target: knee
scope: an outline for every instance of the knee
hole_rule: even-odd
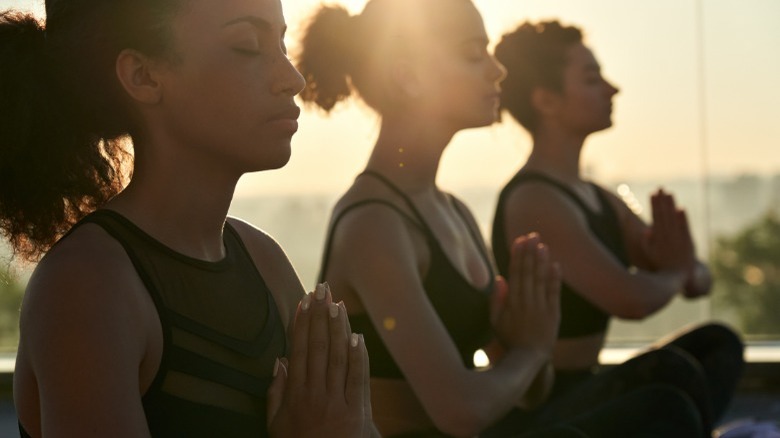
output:
[[[743,361],[744,349],[744,343],[739,334],[729,326],[724,323],[717,322],[713,322],[700,327],[696,331],[701,344],[711,344],[714,350],[719,350]]]
[[[681,432],[686,431],[679,436],[699,437],[704,434],[705,425],[700,412],[696,404],[690,396],[684,391],[671,385],[658,383],[646,387],[642,390],[646,400],[651,401],[652,405],[648,406],[650,411],[658,418],[664,418],[676,425],[675,429]]]

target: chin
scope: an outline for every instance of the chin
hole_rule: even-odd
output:
[[[251,161],[251,165],[249,171],[253,172],[256,171],[275,170],[283,167],[288,164],[291,158],[291,148],[289,142],[285,146],[264,144],[263,147],[267,148],[261,156],[257,156]],[[268,146],[274,146],[272,150],[267,150],[272,148]]]

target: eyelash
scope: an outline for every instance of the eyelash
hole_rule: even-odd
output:
[[[262,54],[262,52],[253,50],[237,48],[233,48],[232,50],[237,53],[241,55],[248,56],[258,56]]]

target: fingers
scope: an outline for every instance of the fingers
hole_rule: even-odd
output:
[[[504,306],[508,291],[508,285],[505,279],[501,275],[495,277],[493,294],[492,292],[490,299],[490,314],[491,324],[494,328],[498,322],[501,312]]]
[[[306,294],[299,304],[294,322],[292,334],[292,340],[288,381],[289,387],[293,389],[300,389],[305,387],[307,376],[307,360],[309,345],[309,332],[311,323],[312,305],[313,299],[311,294]]]
[[[329,287],[325,284],[317,284],[310,310],[310,323],[308,337],[308,349],[306,357],[306,364],[308,368],[306,375],[306,383],[309,389],[316,391],[324,391],[326,387],[327,373],[329,362],[329,353],[331,345],[330,320],[329,306],[331,299]]]
[[[349,359],[348,371],[346,379],[345,395],[348,406],[358,406],[365,405],[366,401],[367,387],[369,386],[368,365],[368,358],[363,336],[356,334],[350,334],[348,361]]]
[[[347,317],[343,305],[333,303],[329,303],[329,325],[330,337],[329,360],[327,370],[327,388],[329,392],[333,391],[337,391],[344,388],[347,373],[348,359],[348,350],[349,338],[345,330]]]
[[[523,287],[521,294],[521,302],[526,306],[532,306],[536,298],[535,296],[536,274],[535,270],[537,263],[539,240],[538,235],[532,233],[529,238],[523,252],[523,270],[521,275],[521,279]]]
[[[542,243],[538,243],[535,249],[536,251],[535,257],[534,286],[535,296],[544,298],[547,294],[547,284],[546,280],[548,276],[550,263],[548,247]]]
[[[362,350],[363,352],[363,406],[364,418],[366,419],[365,424],[364,436],[379,436],[373,433],[373,428],[372,413],[373,411],[371,403],[370,384],[370,372],[368,352],[364,344]],[[362,336],[360,336],[361,343],[365,344]]]
[[[518,296],[522,287],[521,283],[523,280],[523,257],[528,238],[527,236],[519,236],[513,243],[510,255],[510,264],[508,274],[508,293],[505,301],[505,305],[510,308],[514,308],[518,306],[519,299]]]
[[[267,393],[267,425],[269,429],[277,413],[283,402],[284,394],[287,378],[287,371],[284,363],[277,359],[274,366],[273,379]]]
[[[677,212],[677,221],[681,236],[688,244],[689,242],[692,247],[693,241],[688,220],[686,211],[680,208]]]
[[[548,265],[546,279],[546,294],[551,308],[558,316],[560,313],[560,296],[562,277],[560,265],[558,262],[553,262]]]

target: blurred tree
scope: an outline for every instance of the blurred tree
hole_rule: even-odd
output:
[[[716,282],[713,298],[714,312],[735,315],[742,332],[752,337],[768,337],[776,339],[780,332],[780,317],[777,312],[780,308],[780,218],[772,211],[732,236],[718,238],[712,255],[711,266]]]

